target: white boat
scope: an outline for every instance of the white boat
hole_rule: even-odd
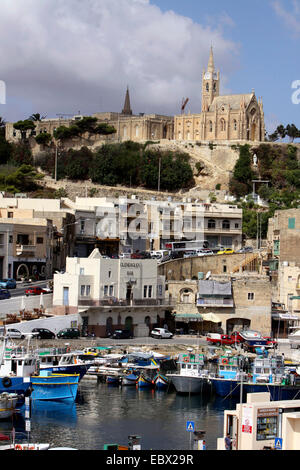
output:
[[[178,368],[178,372],[173,374],[165,374],[173,384],[178,394],[179,393],[187,393],[192,394],[201,393],[207,384],[208,371],[205,367],[205,358],[204,354],[193,353],[190,351],[184,354],[180,354],[177,362]]]
[[[15,411],[17,405],[18,399],[18,394],[16,393],[12,393],[4,392],[0,394],[0,420],[8,419],[12,416]]]
[[[6,445],[2,445],[0,446],[0,450],[10,450],[8,451],[15,450],[24,450],[28,451],[29,450],[36,451],[40,450],[41,451],[47,450],[50,448],[50,444],[42,443],[13,443]]]

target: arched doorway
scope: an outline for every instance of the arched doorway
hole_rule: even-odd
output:
[[[111,334],[113,331],[113,321],[112,317],[108,317],[106,321],[106,335]]]
[[[226,333],[230,335],[231,334],[235,331],[241,331],[245,329],[249,329],[251,324],[251,322],[249,319],[239,318],[232,318],[234,319],[229,319],[227,320],[226,329]]]
[[[126,317],[125,322],[125,329],[130,330],[132,333],[133,325],[133,318],[131,316],[127,316],[129,317]]]
[[[24,264],[22,264],[18,266],[16,274],[16,278],[19,279],[24,278],[28,278],[29,276],[29,271],[28,267]]]

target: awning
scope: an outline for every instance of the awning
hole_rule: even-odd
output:
[[[176,322],[177,321],[203,321],[203,315],[197,314],[192,314],[184,313],[186,314],[180,313],[176,313],[174,314]]]
[[[202,314],[203,320],[203,321],[207,321],[215,323],[221,323],[222,321],[216,314],[212,313],[208,313],[206,314]]]
[[[291,320],[295,321],[300,320],[300,319],[297,315],[293,315],[289,313],[281,313],[273,314],[272,312],[272,317],[273,319],[286,320]]]

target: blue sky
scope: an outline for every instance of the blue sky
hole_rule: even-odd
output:
[[[249,93],[254,89],[258,97],[263,96],[266,126],[268,131],[273,131],[278,124],[294,123],[300,128],[300,104],[292,104],[292,83],[300,78],[299,52],[300,38],[300,0],[253,0],[249,3],[235,0],[49,0],[0,0],[0,80],[6,83],[6,104],[0,104],[0,115],[8,121],[23,119],[36,112],[53,118],[60,114],[89,114],[105,111],[122,111],[126,89],[129,85],[133,113],[179,114],[182,98],[190,97],[186,110],[195,113],[201,111],[201,73],[207,64],[210,46],[214,48],[215,64],[221,73],[221,94]]]
[[[231,72],[227,70],[227,85],[233,93],[245,93],[251,91],[253,87],[257,96],[262,96],[267,124],[271,128],[277,121],[284,124],[295,123],[300,129],[300,105],[293,104],[291,98],[293,91],[290,85],[296,80],[300,80],[300,2],[286,0],[279,2],[275,2],[267,0],[252,0],[248,2],[233,0],[212,0],[208,1],[186,0],[151,0],[151,3],[157,5],[164,11],[172,9],[177,13],[192,18],[195,22],[205,25],[214,25],[214,17],[217,27],[221,24],[219,18],[224,18],[222,26],[224,37],[231,40],[239,46],[238,57]],[[285,16],[286,13],[294,17],[295,25],[289,23],[290,18]],[[218,67],[218,57],[216,52],[215,63]]]

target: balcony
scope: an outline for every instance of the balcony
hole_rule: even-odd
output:
[[[214,297],[210,298],[198,298],[197,301],[197,306],[200,307],[213,307],[232,308],[234,307],[234,303],[232,298],[227,298],[229,299],[223,298],[217,298]]]
[[[80,297],[78,301],[78,306],[102,307],[149,307],[154,306],[152,307],[163,306],[169,306],[173,305],[172,299],[135,299],[129,300],[123,299],[118,299],[114,297],[109,297],[102,299],[92,299],[88,297],[84,298],[85,297]]]
[[[16,255],[19,256],[34,256],[36,253],[36,245],[16,245]]]

